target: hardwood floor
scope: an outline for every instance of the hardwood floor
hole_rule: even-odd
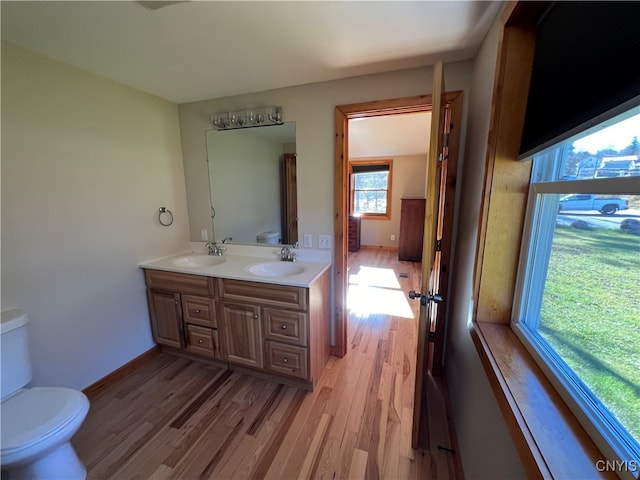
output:
[[[415,371],[417,302],[408,303],[406,291],[419,288],[420,264],[397,261],[397,253],[381,250],[362,250],[350,255],[349,320],[349,352],[343,359],[331,357],[315,391],[311,393],[172,355],[161,354],[104,391],[93,400],[87,419],[72,441],[80,458],[87,467],[89,478],[139,479],[154,478],[258,478],[289,479],[299,478],[356,479],[460,478],[462,474],[456,454],[446,450],[455,447],[455,439],[450,438],[442,386],[437,379],[429,379],[429,450],[412,450],[411,432]]]

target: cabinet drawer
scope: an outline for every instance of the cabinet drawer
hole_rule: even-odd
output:
[[[146,283],[149,288],[167,290],[190,294],[198,294],[208,296],[215,296],[214,279],[211,277],[156,270],[145,269],[145,277]]]
[[[240,300],[244,302],[258,302],[264,305],[279,306],[292,308],[306,310],[307,306],[307,288],[299,287],[228,279],[218,279],[218,288],[221,298],[233,300]]]
[[[284,310],[268,307],[263,307],[263,331],[266,338],[283,342],[292,343],[302,346],[307,346],[307,313]]]
[[[193,353],[201,354],[216,358],[222,358],[219,345],[218,331],[213,329],[190,324],[186,324],[186,350],[187,350]]]
[[[275,373],[298,377],[307,380],[309,376],[308,369],[307,349],[297,346],[281,344],[275,342],[265,341],[265,368]]]
[[[183,295],[182,298],[183,320],[187,323],[213,328],[217,328],[217,319],[214,300],[210,298],[187,295]]]

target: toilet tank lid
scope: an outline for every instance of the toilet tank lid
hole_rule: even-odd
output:
[[[28,321],[28,317],[24,311],[17,309],[13,309],[1,313],[0,334],[3,334],[25,325]]]

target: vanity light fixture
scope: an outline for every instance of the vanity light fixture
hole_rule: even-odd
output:
[[[283,124],[281,107],[263,107],[231,112],[217,113],[210,114],[210,123],[218,130],[225,130],[265,126],[275,125],[279,125]]]

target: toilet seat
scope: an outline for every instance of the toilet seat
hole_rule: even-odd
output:
[[[22,456],[31,457],[34,453],[42,451],[61,443],[61,437],[73,435],[86,416],[89,406],[89,401],[82,392],[66,388],[48,387],[36,387],[21,390],[2,402],[1,454],[3,461],[7,461],[11,457],[17,458]]]

